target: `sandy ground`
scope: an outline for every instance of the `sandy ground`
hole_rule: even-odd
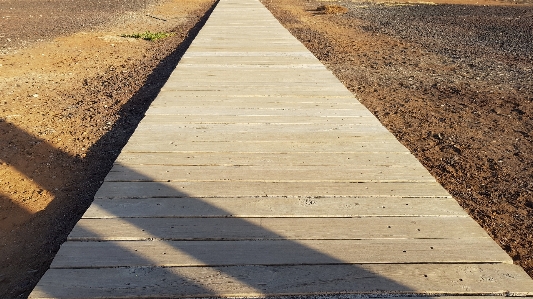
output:
[[[533,35],[533,7],[523,3],[473,1],[462,5],[435,5],[430,3],[291,0],[263,0],[277,17],[360,98],[363,103],[409,148],[460,203],[529,274],[533,275],[533,144]],[[0,203],[0,298],[24,298],[47,268],[58,248],[88,206],[116,157],[197,30],[197,24],[213,4],[213,0],[35,0],[29,1],[5,0],[0,3]],[[175,36],[154,42],[125,38],[119,35],[149,31],[175,32]],[[347,14],[323,15],[315,9],[324,3],[347,7]],[[466,3],[457,0],[438,0],[442,2]]]
[[[160,0],[131,2],[125,1],[69,1],[65,0],[39,1],[0,1],[1,38],[0,73],[0,202],[0,298],[25,298],[47,269],[55,253],[74,225],[87,208],[114,160],[142,117],[149,104],[155,97],[198,29],[199,23],[213,4],[213,0]],[[173,32],[174,36],[153,42],[121,37],[119,35],[146,32]],[[68,17],[67,21],[56,26],[58,13]],[[8,27],[4,21],[9,13],[10,17]],[[40,18],[28,17],[40,14]]]

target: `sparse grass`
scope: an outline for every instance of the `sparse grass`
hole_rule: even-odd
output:
[[[168,32],[153,32],[147,31],[143,33],[128,34],[124,34],[120,36],[122,37],[129,38],[135,38],[139,39],[139,38],[144,40],[153,41],[164,38],[169,37],[174,35],[176,33]]]

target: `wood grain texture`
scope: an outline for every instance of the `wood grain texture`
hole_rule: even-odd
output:
[[[30,298],[109,298],[109,290],[113,290],[117,298],[161,297],[178,298],[197,296],[219,296],[223,297],[244,296],[260,297],[267,295],[304,295],[353,293],[358,294],[373,294],[384,297],[405,294],[468,295],[506,295],[510,294],[521,296],[532,295],[532,280],[521,269],[509,264],[388,264],[370,265],[247,266],[221,267],[206,268],[202,267],[173,267],[169,268],[145,267],[90,269],[52,269],[47,272]]]
[[[96,199],[83,216],[85,218],[149,217],[273,217],[346,217],[385,216],[392,217],[415,216],[425,217],[430,216],[442,216],[446,217],[467,216],[466,212],[451,198],[410,198],[392,197],[382,198],[354,197],[332,198],[282,197],[236,197],[194,198],[185,197],[181,198],[130,198]]]
[[[330,197],[334,196],[341,197],[355,196],[362,197],[418,197],[439,198],[452,197],[438,183],[434,182],[390,182],[386,183],[372,182],[331,182],[325,181],[321,182],[291,181],[204,181],[174,182],[104,182],[94,198],[138,198],[161,197],[198,197],[196,198],[225,196],[232,197],[271,196],[287,196],[291,197],[300,196],[319,197],[323,196]]]
[[[385,217],[341,218],[297,218],[293,217],[283,218],[233,218],[107,218],[101,219],[82,218],[67,239],[71,241],[113,241],[172,240],[176,241],[185,240],[301,240],[355,240],[378,239],[454,239],[449,242],[459,242],[463,238],[475,238],[489,239],[486,233],[469,217]]]
[[[331,181],[340,182],[344,181],[371,182],[433,182],[434,179],[425,168],[415,164],[414,166],[408,167],[374,166],[351,166],[286,166],[282,167],[278,165],[248,166],[243,165],[229,166],[175,166],[153,165],[127,166],[115,165],[104,180],[108,182],[151,182],[186,181],[276,181],[282,178],[286,181]]]
[[[240,165],[251,166],[298,166],[331,166],[344,165],[348,167],[366,166],[399,168],[403,167],[412,166],[422,167],[412,154],[406,152],[381,153],[326,153],[322,152],[314,153],[245,153],[211,152],[181,153],[158,152],[150,153],[139,153],[121,152],[114,164],[126,167],[140,165],[192,166],[236,166]]]
[[[397,239],[367,240],[276,240],[189,241],[117,241],[95,242],[65,242],[50,267],[55,268],[100,268],[104,267],[159,266],[163,267],[182,266],[243,265],[295,265],[318,264],[352,264],[433,263],[512,263],[512,259],[491,239],[461,239],[461,246],[457,246],[457,240],[443,239]]]

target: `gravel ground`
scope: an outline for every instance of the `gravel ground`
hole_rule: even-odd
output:
[[[133,12],[148,7],[158,0],[87,0],[83,1],[75,0],[53,0],[49,1],[37,0],[22,1],[18,0],[2,0],[0,4],[0,54],[30,45],[36,42],[51,40],[55,37],[85,30],[92,30],[99,25],[108,24],[111,20],[128,12]]]

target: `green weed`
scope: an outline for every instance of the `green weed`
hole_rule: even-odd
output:
[[[176,33],[168,32],[153,32],[147,31],[143,33],[128,34],[124,34],[120,36],[122,37],[129,38],[139,38],[144,40],[153,41],[164,38],[169,37],[174,35]]]

